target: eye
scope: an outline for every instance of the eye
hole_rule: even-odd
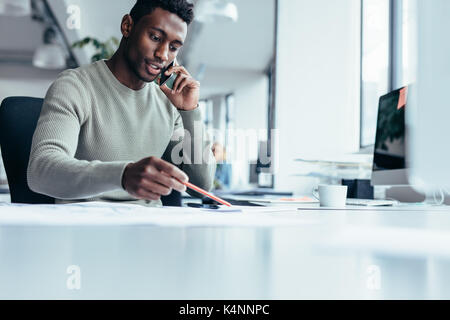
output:
[[[159,42],[161,40],[158,36],[151,34],[150,37],[153,41]]]
[[[178,50],[178,48],[173,46],[170,46],[170,50],[174,52]]]

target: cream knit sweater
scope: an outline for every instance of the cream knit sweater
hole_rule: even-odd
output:
[[[172,162],[170,156],[174,148],[184,161],[179,167],[189,176],[191,182],[205,189],[210,189],[214,178],[215,162],[211,150],[210,142],[206,139],[199,110],[187,111],[178,111],[155,83],[149,83],[142,89],[135,91],[120,83],[103,60],[87,66],[62,72],[48,90],[33,139],[28,169],[28,184],[33,191],[56,198],[58,203],[78,201],[135,201],[122,187],[121,183],[124,170],[129,163],[153,156]],[[193,151],[190,155],[179,153],[180,141],[184,149]],[[187,164],[186,158],[203,160],[197,164]],[[157,205],[161,202],[136,201],[143,204]],[[184,129],[188,131],[192,139],[184,139]],[[201,131],[196,128],[200,124]]]

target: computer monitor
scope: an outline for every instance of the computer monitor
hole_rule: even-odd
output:
[[[374,153],[372,179],[372,185],[399,186],[404,186],[408,185],[408,171],[406,163],[405,128],[405,113],[407,97],[407,86],[389,93],[381,97],[379,101],[378,115],[375,146]]]
[[[444,189],[448,193],[450,189],[450,101],[449,97],[450,87],[450,44],[445,35],[450,29],[450,0],[434,0],[430,1],[417,1],[416,17],[417,23],[416,58],[416,86],[411,92],[407,117],[408,139],[409,163],[411,164],[410,181],[412,185],[428,192]]]

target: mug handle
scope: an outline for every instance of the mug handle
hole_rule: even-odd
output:
[[[314,188],[313,189],[312,193],[313,197],[314,197],[318,200],[320,201],[318,187],[316,187]]]

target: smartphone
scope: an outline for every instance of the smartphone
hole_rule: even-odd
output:
[[[217,205],[211,204],[207,204],[191,203],[187,203],[187,206],[190,207],[195,208],[212,209],[218,209],[221,208]]]
[[[170,75],[169,76],[165,75],[165,72],[173,66],[175,65],[176,59],[171,63],[167,67],[163,68],[160,74],[155,81],[159,86],[161,86],[166,85],[169,89],[173,89],[173,86],[177,76],[174,72]]]

